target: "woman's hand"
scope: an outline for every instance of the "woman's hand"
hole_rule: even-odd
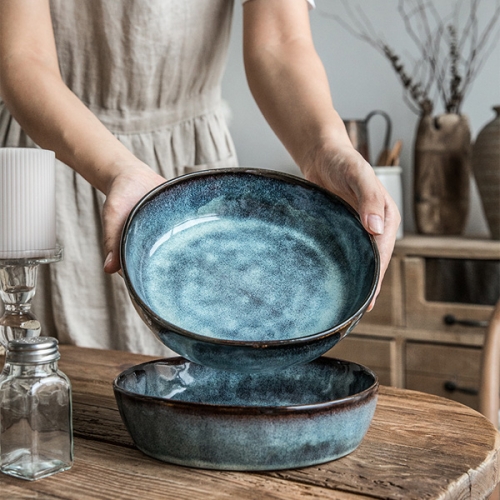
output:
[[[122,169],[122,172],[117,175],[110,184],[103,210],[104,244],[105,253],[106,257],[104,265],[104,271],[108,273],[113,273],[120,270],[120,252],[119,248],[122,229],[130,212],[139,200],[152,189],[167,181],[165,179],[153,171],[148,166],[137,161],[137,165]]]
[[[28,134],[40,147],[55,151],[57,158],[74,169],[96,188],[107,195],[103,213],[105,260],[105,271],[111,273],[120,270],[119,245],[122,227],[131,209],[142,196],[165,180],[140,161],[118,141],[65,84],[61,79],[48,0],[0,0],[0,94],[8,109]]]
[[[371,310],[379,293],[382,280],[389,264],[396,239],[396,235],[401,219],[398,208],[376,176],[373,169],[355,149],[349,145],[339,146],[333,146],[323,145],[312,153],[302,169],[307,179],[331,191],[349,203],[358,213],[365,229],[375,237],[380,255],[380,278],[374,299],[368,309]]]
[[[244,4],[244,55],[248,82],[255,99],[268,122],[287,149],[307,179],[328,189],[344,199],[357,210],[366,229],[375,236],[381,256],[381,279],[383,277],[390,260],[400,219],[397,207],[377,178],[372,168],[352,146],[343,123],[332,103],[329,83],[323,66],[315,50],[310,28],[306,0],[254,0]]]

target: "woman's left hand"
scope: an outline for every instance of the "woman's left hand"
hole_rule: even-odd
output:
[[[324,67],[315,49],[310,28],[306,0],[254,0],[244,4],[244,55],[248,82],[255,99],[268,122],[287,149],[307,179],[320,185],[340,196],[358,211],[363,225],[375,237],[381,256],[381,272],[379,288],[391,257],[400,220],[398,209],[376,176],[373,169],[352,146],[343,122],[333,106],[329,84]],[[340,78],[342,74],[338,70],[336,74]]]
[[[331,191],[349,203],[358,213],[365,229],[374,236],[380,253],[380,279],[376,293],[369,310],[372,309],[379,292],[382,280],[389,264],[392,254],[401,217],[397,206],[375,174],[373,168],[353,147],[345,145],[340,147],[323,145],[320,149],[314,152],[302,169],[307,179]]]

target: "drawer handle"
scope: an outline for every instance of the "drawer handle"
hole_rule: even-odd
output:
[[[462,387],[458,386],[455,382],[451,381],[445,381],[443,386],[445,390],[446,391],[451,393],[456,392],[457,392],[469,395],[478,395],[478,390],[473,388],[466,387]]]
[[[464,326],[475,327],[488,327],[488,321],[484,320],[459,319],[458,319],[452,314],[448,314],[443,317],[443,322],[447,325],[454,325],[456,324]]]

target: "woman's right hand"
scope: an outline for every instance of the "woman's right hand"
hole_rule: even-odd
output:
[[[120,173],[110,183],[103,209],[104,247],[106,258],[104,264],[104,271],[108,273],[114,273],[120,270],[119,248],[122,230],[128,215],[139,200],[152,189],[167,181],[137,159],[137,164],[122,168]]]
[[[43,148],[55,151],[57,158],[75,170],[97,189],[107,195],[103,213],[105,260],[105,271],[111,273],[120,270],[119,245],[122,227],[131,209],[143,195],[166,180],[140,161],[115,138],[98,119],[66,85],[61,78],[48,0],[0,0],[0,96],[10,112],[36,144]]]

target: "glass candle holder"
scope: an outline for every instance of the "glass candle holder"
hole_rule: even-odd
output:
[[[40,336],[41,325],[31,311],[31,301],[36,291],[38,265],[59,261],[62,257],[62,250],[56,243],[55,188],[55,152],[36,148],[0,148],[0,298],[3,303],[3,315],[0,319],[0,344],[5,348],[10,340]]]
[[[57,247],[52,252],[43,257],[30,257],[13,259],[0,259],[0,298],[3,303],[3,314],[0,318],[0,345],[7,349],[9,341],[22,338],[39,337],[41,330],[40,323],[31,310],[31,302],[36,292],[38,268],[39,264],[46,264],[62,260],[63,251],[61,247]]]

